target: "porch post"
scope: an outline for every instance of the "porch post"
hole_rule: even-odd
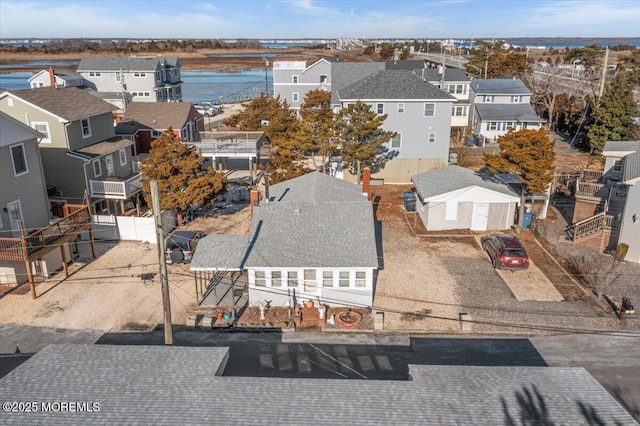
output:
[[[60,248],[63,262],[63,268],[65,273],[65,277],[68,278],[69,277],[68,268],[65,250],[66,243],[61,245],[60,244]]]
[[[31,295],[32,299],[36,299],[37,297],[35,287],[34,278],[31,266],[31,263],[28,257],[26,261],[26,266],[27,274],[30,286]]]
[[[90,246],[91,244],[92,257],[95,258],[96,258],[95,244],[94,241],[92,228],[89,228]]]
[[[125,214],[125,209],[124,200],[119,200],[120,213],[123,217]]]

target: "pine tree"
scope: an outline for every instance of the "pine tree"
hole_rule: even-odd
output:
[[[492,173],[513,173],[518,174],[521,182],[526,189],[532,193],[540,193],[546,191],[553,178],[556,155],[554,149],[555,142],[549,139],[547,131],[543,129],[537,130],[524,129],[519,131],[510,131],[496,140],[501,150],[496,154],[484,153],[484,160],[486,168]]]
[[[342,146],[341,151],[342,159],[352,173],[360,179],[362,169],[367,165],[374,172],[383,168],[386,161],[393,157],[395,153],[386,150],[383,144],[390,141],[397,133],[382,130],[382,125],[387,115],[379,115],[372,111],[369,105],[361,101],[357,101],[342,109],[338,112],[335,126],[338,140]]]
[[[155,179],[158,183],[161,209],[176,209],[180,212],[186,210],[189,206],[205,204],[214,201],[217,196],[226,190],[226,179],[223,173],[218,173],[211,167],[202,172],[200,166],[204,158],[195,149],[182,142],[170,128],[152,143],[149,157],[141,161],[141,169],[143,177],[143,191],[150,194],[150,181]],[[151,205],[151,194],[144,199]]]
[[[601,154],[604,144],[608,141],[618,141],[627,140],[631,135],[631,131],[633,123],[633,119],[638,113],[638,109],[633,97],[633,86],[630,82],[625,73],[620,73],[608,84],[604,93],[593,115],[593,123],[589,126],[588,133],[590,152],[593,154]]]
[[[338,152],[338,148],[334,138],[334,115],[331,109],[331,92],[319,89],[310,91],[306,94],[299,112],[301,119],[296,133],[293,138],[297,150],[304,153],[304,156],[310,156],[315,169],[319,168],[316,162],[316,156],[322,156],[321,170],[325,173],[325,168],[329,158]]]

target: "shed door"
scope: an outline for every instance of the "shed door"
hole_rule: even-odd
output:
[[[472,217],[471,230],[476,231],[482,231],[487,230],[488,221],[489,203],[474,203],[473,215]]]

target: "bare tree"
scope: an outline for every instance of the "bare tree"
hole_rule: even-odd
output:
[[[615,256],[593,253],[592,255],[584,254],[568,259],[568,261],[579,275],[582,282],[586,285],[601,299],[606,293],[609,288],[623,273],[622,268],[623,262],[619,261]]]

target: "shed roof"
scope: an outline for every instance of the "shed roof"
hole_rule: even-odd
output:
[[[229,348],[207,347],[101,345],[67,345],[49,345],[0,380],[0,399],[7,401],[53,402],[55,396],[64,401],[98,402],[99,410],[62,410],[54,413],[42,411],[3,413],[3,424],[41,424],[55,422],[61,424],[112,424],[129,423],[146,424],[210,424],[213,418],[219,424],[307,423],[340,424],[497,424],[542,421],[551,424],[582,424],[604,419],[613,424],[636,424],[633,418],[585,369],[572,367],[494,367],[419,365],[409,365],[410,381],[372,380],[354,380],[258,377],[226,377],[221,375]]]
[[[542,123],[546,121],[538,116],[532,106],[528,103],[518,104],[504,104],[480,103],[475,105],[479,117],[481,121],[506,121],[529,122],[538,122]]]
[[[506,184],[498,183],[490,176],[484,175],[462,167],[454,165],[412,176],[411,179],[420,195],[425,199],[455,191],[465,188],[474,186],[484,188],[492,191],[511,196],[518,196],[518,194],[511,190]]]

